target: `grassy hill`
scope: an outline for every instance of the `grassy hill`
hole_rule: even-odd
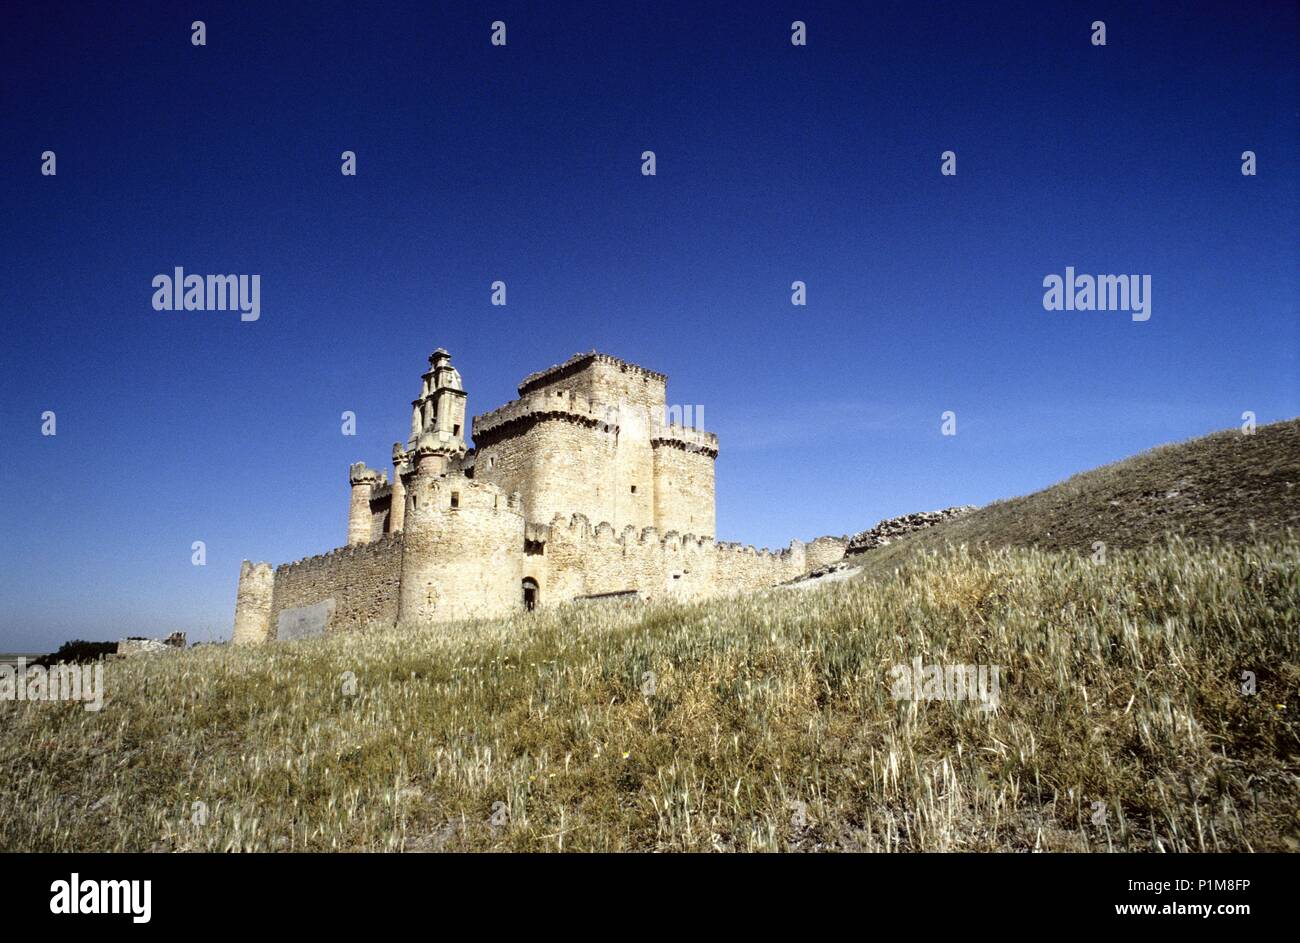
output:
[[[1300,536],[1295,532],[1296,422],[1159,449],[872,552],[872,576],[687,605],[569,606],[504,620],[239,648],[212,646],[107,663],[102,711],[67,703],[0,703],[0,850],[1193,850],[1300,850]],[[918,699],[897,684],[917,658],[926,666],[998,668],[998,699]],[[1091,556],[1094,539],[1109,544],[1104,561]],[[1163,537],[1172,528],[1199,538]]]
[[[534,849],[539,850],[1293,850],[1299,848],[1300,539],[1281,541],[1193,548],[1180,542],[1112,553],[1104,566],[1078,555],[1025,550],[916,556],[887,576],[695,604],[624,610],[575,607],[453,628],[344,636],[250,649],[207,647],[108,664],[108,704],[96,714],[73,704],[0,704],[0,850]],[[890,673],[918,656],[927,664],[1000,665],[1000,699],[995,711],[975,701],[897,700]],[[1241,693],[1242,671],[1256,673],[1257,694]]]
[[[1250,541],[1257,535],[1280,535],[1289,528],[1300,530],[1300,418],[1258,427],[1252,436],[1233,429],[1179,444],[1165,445],[1115,463],[1076,475],[1064,482],[1030,495],[997,502],[851,559],[863,562],[871,572],[885,572],[915,552],[965,544],[970,547],[1032,547],[1092,554],[1097,541],[1108,549],[1141,547],[1179,532],[1201,540]]]

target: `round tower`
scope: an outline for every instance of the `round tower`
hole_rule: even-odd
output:
[[[245,560],[241,566],[238,587],[232,642],[238,645],[264,643],[270,636],[270,621],[274,583],[274,572],[270,564],[263,562],[255,563]]]
[[[410,479],[404,528],[399,610],[399,623],[407,625],[506,615],[524,609],[523,564],[524,520],[516,502],[512,502],[495,486],[456,475],[447,476],[422,474],[419,469],[430,461],[416,452],[416,472]]]
[[[371,540],[372,525],[370,501],[374,487],[380,482],[379,473],[367,467],[363,461],[350,465],[349,478],[351,486],[347,542],[349,546],[367,543]]]
[[[396,533],[402,531],[404,527],[405,506],[406,502],[405,491],[405,478],[411,471],[405,451],[400,443],[393,443],[392,461],[394,469],[389,516],[389,533]]]

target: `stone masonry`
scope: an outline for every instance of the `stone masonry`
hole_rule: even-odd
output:
[[[976,510],[975,506],[965,505],[946,508],[937,511],[919,512],[880,521],[871,529],[854,535],[848,539],[841,555],[856,555],[878,547],[886,546],[897,539],[919,530],[925,529],[950,519]]]
[[[715,541],[714,463],[719,450],[717,436],[679,421],[681,411],[667,407],[665,375],[593,351],[524,378],[517,399],[466,423],[467,394],[446,350],[433,352],[412,409],[409,439],[392,447],[392,477],[359,461],[350,467],[346,546],[280,567],[244,561],[239,580],[233,641],[243,645],[352,629],[377,629],[501,616],[587,597],[694,599],[773,586],[845,556],[845,539],[825,536],[775,552]]]

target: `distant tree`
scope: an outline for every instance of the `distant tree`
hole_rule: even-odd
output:
[[[82,640],[67,641],[55,652],[36,659],[32,664],[48,667],[61,663],[83,663],[97,661],[109,655],[117,654],[118,642],[98,642]]]

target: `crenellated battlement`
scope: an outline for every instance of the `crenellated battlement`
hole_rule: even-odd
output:
[[[593,350],[585,353],[577,353],[564,362],[528,375],[518,387],[518,393],[522,396],[534,389],[560,381],[587,369],[594,364],[602,364],[650,381],[666,385],[667,376],[621,359]]]
[[[664,422],[655,416],[656,410],[628,403],[597,400],[577,391],[565,389],[547,389],[531,393],[489,412],[474,416],[472,420],[472,434],[478,448],[490,445],[506,436],[520,433],[530,425],[549,419],[568,421],[591,428],[617,433],[632,425],[646,431],[652,446],[666,446],[705,453],[715,457],[718,452],[718,437],[714,433],[678,423]]]
[[[386,482],[386,473],[368,467],[365,462],[355,462],[349,468],[349,481],[353,486],[362,485],[375,486]]]
[[[254,562],[247,560],[241,562],[240,579],[242,580],[252,578],[263,578],[273,573],[273,568],[271,564],[267,562]]]
[[[650,441],[652,448],[665,447],[677,448],[683,451],[700,453],[714,459],[718,454],[718,437],[714,433],[682,425],[663,425],[652,428]]]
[[[510,435],[517,434],[537,422],[553,419],[575,423],[590,428],[604,427],[610,431],[617,431],[617,409],[612,405],[593,401],[588,397],[570,390],[549,390],[530,394],[485,414],[474,416],[471,422],[471,432],[477,447],[481,448]]]
[[[707,535],[685,534],[672,530],[660,534],[654,527],[636,528],[628,525],[620,531],[607,521],[601,521],[594,524],[583,514],[575,513],[567,517],[557,514],[546,528],[548,537],[563,531],[579,538],[629,545],[635,543],[639,545],[656,544],[661,546],[688,547],[698,549],[713,549],[719,553],[743,555],[779,560],[789,559],[803,543],[795,539],[787,549],[775,550],[732,542],[720,542]]]
[[[282,573],[316,567],[332,566],[341,560],[366,557],[387,553],[401,546],[403,537],[402,532],[394,534],[386,534],[380,539],[365,543],[338,547],[322,554],[305,557],[295,561],[281,564],[275,567],[277,577]]]

